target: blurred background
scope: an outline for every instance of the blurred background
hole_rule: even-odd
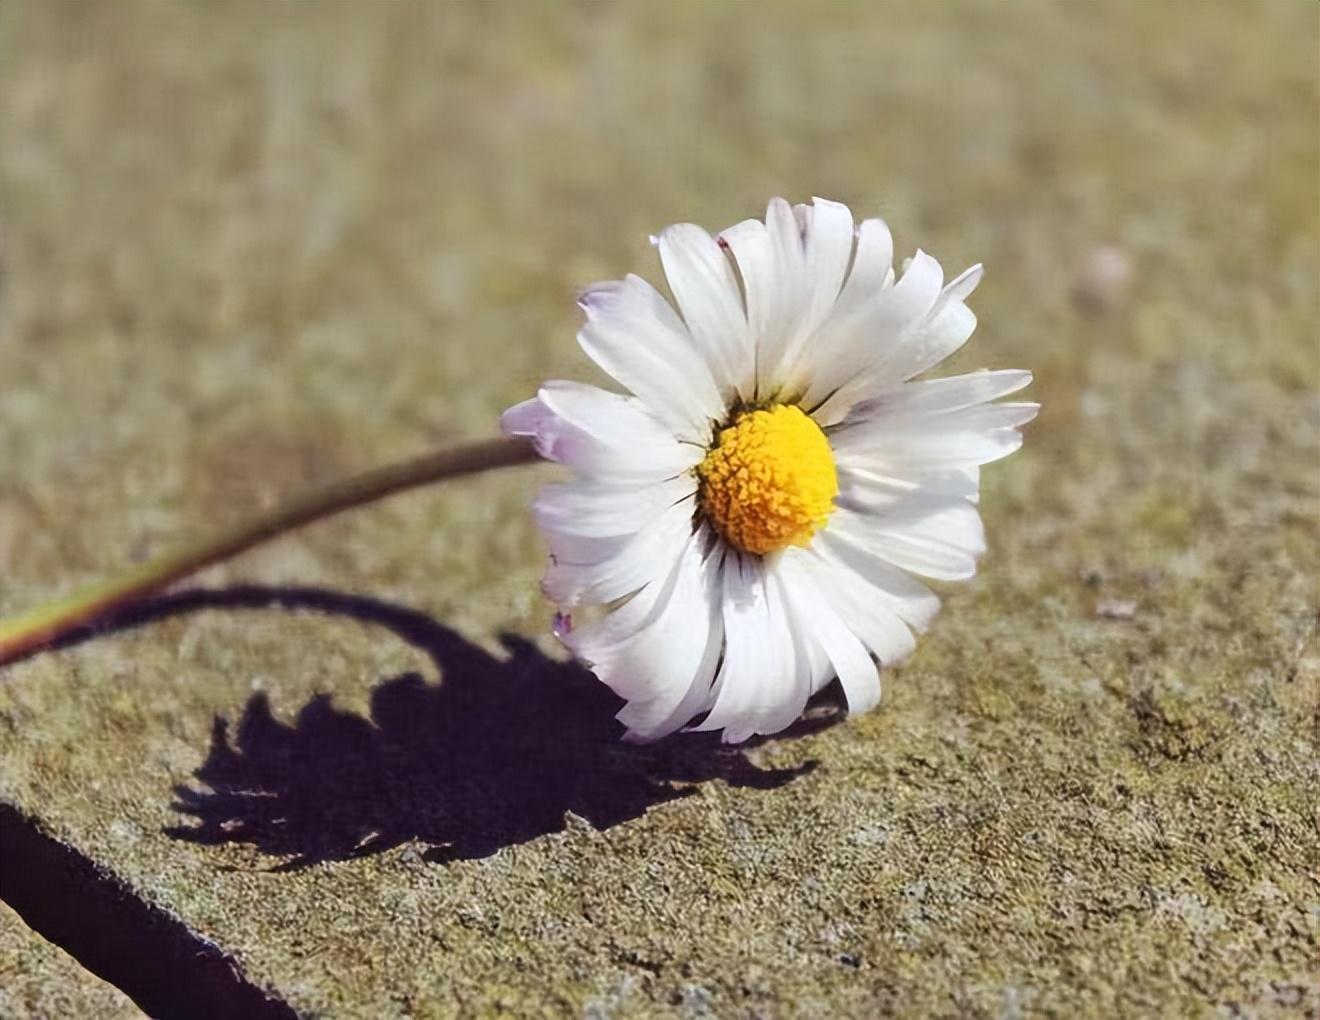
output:
[[[1317,6],[1307,1],[956,3],[36,3],[0,4],[0,610],[10,611],[311,483],[495,429],[498,412],[548,377],[595,378],[574,342],[579,286],[634,271],[660,282],[648,234],[682,219],[716,229],[762,212],[769,196],[834,198],[890,222],[899,258],[925,248],[952,274],[983,261],[978,334],[948,369],[1032,368],[1043,411],[1019,456],[986,472],[990,555],[983,578],[950,596],[948,616],[892,684],[884,711],[812,745],[821,778],[876,788],[891,815],[933,794],[904,784],[901,756],[921,744],[951,803],[1002,805],[1004,868],[1058,894],[1049,909],[1008,878],[970,913],[929,920],[930,955],[888,943],[910,882],[953,882],[979,866],[920,829],[875,874],[816,832],[812,865],[869,882],[874,910],[850,922],[861,952],[894,987],[957,988],[968,1010],[1007,1002],[997,983],[1038,966],[1100,1007],[1184,1009],[1181,994],[1256,1000],[1308,968],[1304,943],[1272,929],[1242,955],[1213,935],[1250,926],[1263,863],[1234,843],[1247,815],[1284,819],[1269,864],[1300,880],[1311,811],[1306,678],[1313,677],[1320,413],[1317,337]],[[160,771],[181,782],[201,758],[212,713],[236,713],[254,683],[270,683],[277,716],[324,690],[365,712],[368,686],[408,655],[320,623],[206,617],[116,637],[75,653],[99,682],[80,684],[48,662],[22,667],[7,710],[34,725],[115,734],[32,761],[26,740],[5,745],[8,797],[58,803],[111,759],[164,761],[56,823],[97,851],[105,817],[137,817],[150,834],[170,822]],[[480,639],[507,628],[542,636],[548,611],[535,590],[543,553],[525,513],[531,483],[523,473],[393,502],[319,526],[211,573],[208,579],[317,584],[398,599]],[[1121,872],[1131,885],[1169,890],[1172,904],[1067,940]],[[776,955],[778,921],[766,928],[770,992],[799,979],[841,1010],[867,1011],[830,974]],[[216,905],[185,884],[157,895],[260,956],[263,937],[227,918],[222,881]],[[202,850],[171,844],[166,856],[116,864],[128,876],[213,871]],[[727,947],[709,987],[728,1002],[753,966]],[[1133,768],[1142,809],[1119,797],[1105,818],[1077,815]],[[1179,832],[1173,857],[1125,856],[1149,837],[1152,816]],[[1217,846],[1247,877],[1214,886],[1195,846]],[[864,810],[817,787],[799,811]],[[1203,905],[1175,934],[1158,919],[1188,911],[1183,894]],[[125,692],[169,689],[149,712]],[[798,911],[791,866],[776,898]],[[1254,754],[1253,739],[1281,756],[1266,768]],[[1202,982],[1169,986],[1169,967]],[[579,959],[559,942],[553,967]],[[774,812],[769,798],[733,810]]]

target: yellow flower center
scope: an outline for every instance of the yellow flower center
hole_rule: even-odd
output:
[[[797,406],[777,405],[766,409],[745,411],[720,432],[713,447],[698,467],[701,507],[725,539],[746,553],[765,554],[793,544],[805,545],[829,517],[838,488],[837,475],[830,446],[819,426]]]

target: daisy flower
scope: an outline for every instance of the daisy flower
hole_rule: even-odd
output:
[[[653,740],[683,727],[721,731],[727,743],[779,731],[798,718],[811,695],[838,677],[851,714],[872,709],[880,696],[879,668],[903,659],[938,611],[939,598],[914,575],[943,580],[970,579],[986,545],[978,511],[979,467],[1016,451],[1038,404],[993,402],[1032,381],[1027,371],[989,371],[913,382],[964,345],[977,321],[965,302],[983,275],[979,264],[945,284],[939,262],[919,250],[895,277],[890,231],[879,218],[855,223],[846,205],[818,199],[807,207],[773,199],[763,220],[743,221],[714,237],[694,224],[674,224],[654,239],[676,307],[637,275],[588,287],[579,298],[587,320],[577,337],[586,354],[628,393],[554,380],[501,417],[505,432],[531,438],[541,456],[569,467],[576,477],[541,491],[534,512],[552,553],[543,589],[561,608],[603,603],[610,611],[588,625],[556,627],[569,649],[627,703],[618,714],[632,739]]]

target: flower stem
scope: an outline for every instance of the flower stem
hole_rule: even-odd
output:
[[[537,454],[526,440],[501,438],[467,444],[376,469],[291,499],[271,512],[259,514],[200,541],[165,554],[112,579],[92,584],[67,596],[0,621],[0,666],[16,661],[54,643],[72,631],[191,574],[295,528],[339,512],[408,489],[451,478],[538,460]]]

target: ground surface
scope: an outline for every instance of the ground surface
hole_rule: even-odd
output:
[[[596,5],[3,5],[0,16],[0,612],[17,610],[316,481],[493,429],[496,413],[548,375],[590,376],[572,341],[578,284],[656,267],[646,234],[680,218],[721,226],[759,211],[769,194],[832,196],[889,219],[902,253],[923,246],[953,270],[984,260],[979,332],[955,367],[1031,367],[1044,409],[1020,455],[988,471],[983,503],[992,549],[976,582],[946,592],[946,611],[868,718],[801,730],[739,753],[681,741],[642,753],[615,743],[608,699],[553,651],[536,585],[543,553],[526,511],[540,468],[412,495],[323,524],[206,574],[203,587],[107,634],[6,670],[0,683],[0,814],[6,899],[80,949],[159,944],[157,972],[127,951],[90,962],[159,1013],[247,1001],[248,1015],[387,1016],[1317,1016],[1316,642],[1318,527],[1316,10],[1311,3]],[[56,963],[28,970],[33,942],[5,916],[0,971],[25,975],[3,1012],[108,1014],[103,986]]]

